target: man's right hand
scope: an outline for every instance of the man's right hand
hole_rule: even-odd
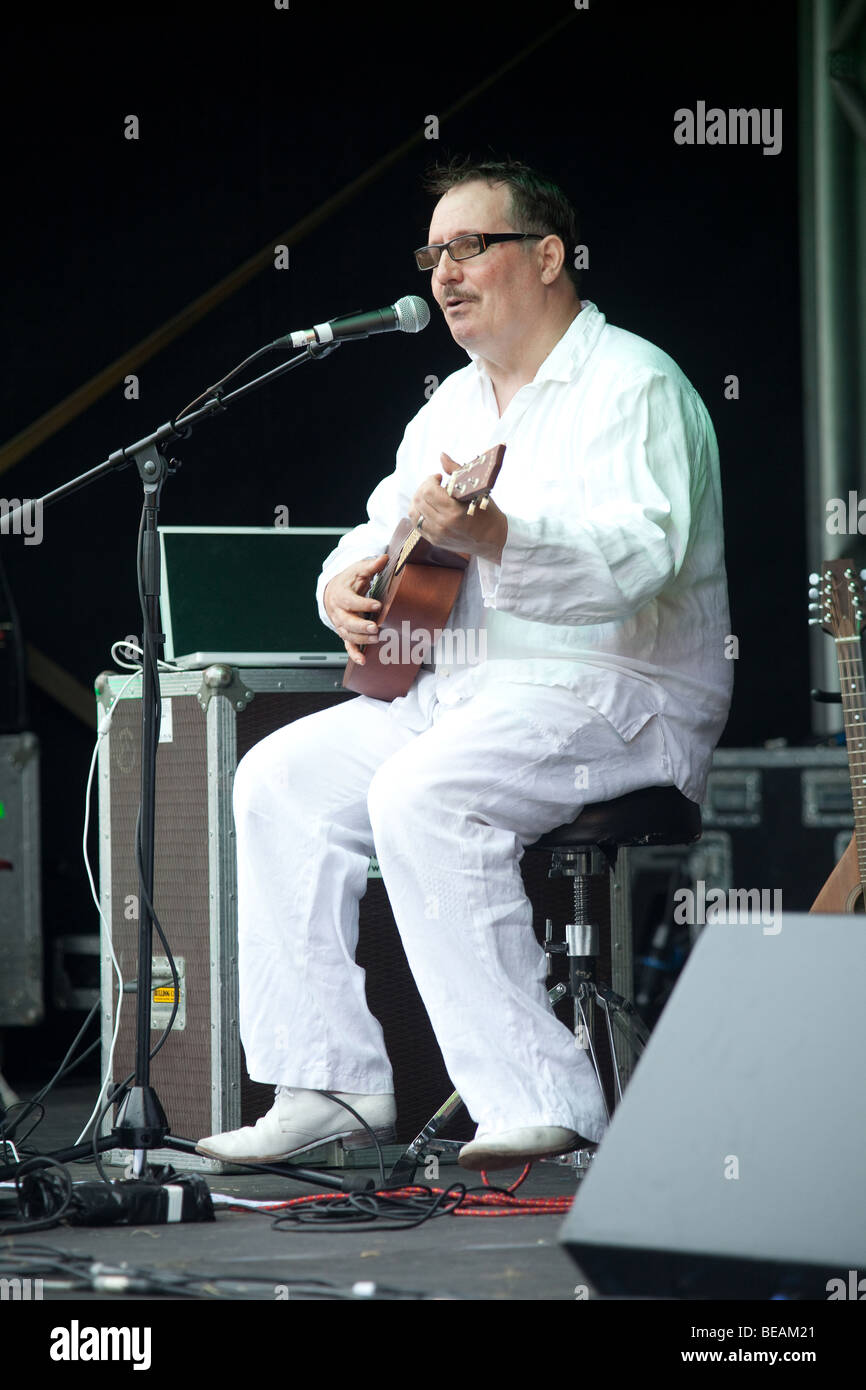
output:
[[[387,553],[374,558],[368,558],[355,563],[331,579],[324,590],[323,605],[328,616],[345,645],[349,658],[363,666],[365,658],[358,644],[359,638],[365,643],[378,640],[378,627],[373,619],[381,608],[381,603],[366,596],[373,576],[384,568],[388,560]]]

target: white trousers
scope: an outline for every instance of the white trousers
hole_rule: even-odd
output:
[[[615,797],[641,787],[669,782],[662,733],[654,717],[629,744],[570,690],[507,683],[451,706],[437,701],[437,675],[423,671],[408,696],[389,704],[361,696],[290,724],[258,743],[238,765],[234,793],[237,840],[241,1034],[251,1079],[271,1084],[369,1094],[394,1091],[381,1026],[366,1007],[363,970],[353,961],[358,937],[358,903],[366,888],[369,855],[376,853],[402,943],[453,1082],[481,1131],[559,1124],[591,1140],[601,1138],[605,1115],[591,1063],[547,1003],[545,952],[536,942],[519,866],[524,845],[577,814],[582,805]]]

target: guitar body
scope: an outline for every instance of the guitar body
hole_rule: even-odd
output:
[[[396,528],[388,548],[389,563],[374,578],[368,594],[382,603],[378,619],[378,641],[359,645],[366,659],[363,665],[349,660],[343,675],[343,688],[388,702],[408,693],[423,663],[431,658],[437,634],[445,629],[458,594],[470,557],[432,544],[408,518],[403,518]],[[478,505],[483,510],[501,466],[506,446],[498,444],[450,475],[446,489],[451,497],[466,504],[470,516]]]
[[[860,881],[856,839],[853,835],[842,857],[828,878],[811,907],[810,912],[844,914],[865,912],[862,886]]]
[[[434,546],[422,539],[413,547],[410,558],[392,575],[381,601],[383,605],[379,618],[379,640],[364,646],[365,665],[348,662],[343,679],[344,688],[387,702],[408,693],[424,661],[430,658],[436,631],[444,628],[455,603],[468,563],[468,557]],[[390,557],[398,553],[412,530],[412,523],[405,518],[396,529],[388,550]]]

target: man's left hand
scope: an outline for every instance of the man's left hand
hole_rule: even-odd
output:
[[[422,536],[436,546],[499,563],[508,532],[507,517],[490,497],[484,511],[478,505],[470,517],[466,504],[450,497],[442,483],[443,474],[436,474],[425,480],[415,493],[408,514],[414,525],[423,516]],[[443,452],[440,456],[445,475],[450,474],[463,467]]]

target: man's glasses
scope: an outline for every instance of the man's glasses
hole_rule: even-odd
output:
[[[417,265],[420,270],[430,270],[438,264],[443,252],[447,251],[452,259],[456,261],[468,259],[481,254],[493,243],[525,240],[526,239],[543,239],[541,234],[507,233],[490,234],[472,233],[457,237],[445,243],[429,245],[417,249],[414,253]]]

